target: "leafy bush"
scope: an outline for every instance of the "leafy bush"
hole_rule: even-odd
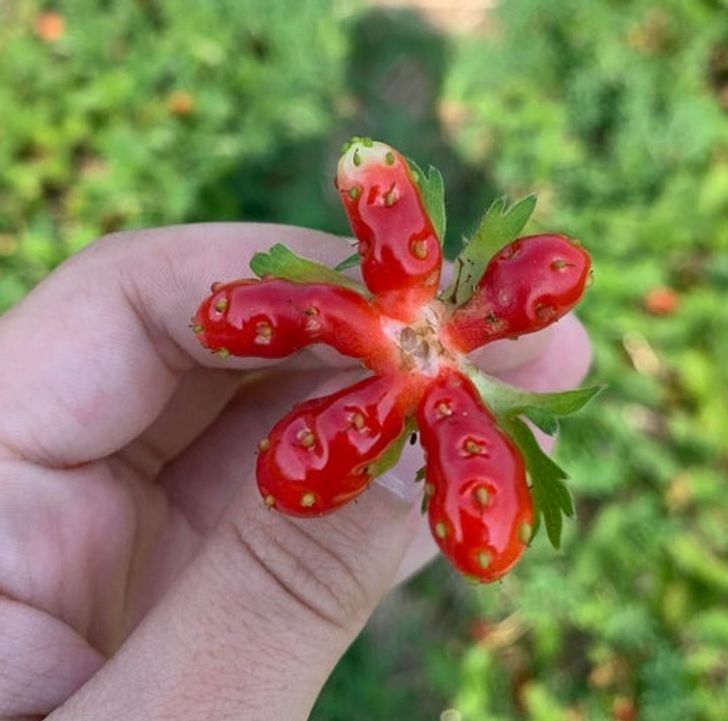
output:
[[[330,126],[332,99],[340,88],[344,43],[344,33],[331,14],[330,0],[309,0],[297,4],[295,22],[291,22],[289,1],[222,0],[212,3],[189,0],[141,0],[108,4],[97,0],[65,0],[56,4],[53,14],[40,12],[44,4],[31,0],[0,4],[0,105],[4,122],[0,151],[0,309],[7,306],[64,257],[105,232],[125,228],[211,218],[210,208],[200,201],[221,175],[281,144],[309,137]],[[214,197],[215,219],[225,219],[225,198]]]

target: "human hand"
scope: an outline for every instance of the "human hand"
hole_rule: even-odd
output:
[[[411,480],[421,461],[415,449],[356,503],[325,518],[298,520],[267,511],[252,480],[255,444],[295,401],[346,385],[355,370],[339,357],[333,375],[325,351],[308,351],[286,362],[216,358],[201,348],[187,326],[200,298],[212,281],[248,276],[251,254],[278,242],[329,264],[342,259],[348,250],[341,240],[318,232],[272,225],[218,224],[169,228],[115,235],[94,244],[62,266],[0,320],[0,721],[15,721],[51,714],[51,719],[176,719],[305,719],[328,674],[391,585],[417,568],[433,552]],[[581,380],[589,363],[589,344],[579,323],[569,315],[551,329],[517,341],[495,342],[476,355],[479,363],[511,383],[541,391],[571,388]]]

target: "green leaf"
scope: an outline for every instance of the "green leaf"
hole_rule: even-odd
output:
[[[568,476],[539,446],[530,428],[519,418],[507,418],[500,421],[502,428],[510,435],[522,453],[531,482],[531,490],[536,512],[536,524],[534,531],[542,519],[550,541],[555,548],[560,547],[563,524],[563,516],[574,517],[574,508],[572,496],[564,481]]]
[[[372,478],[377,478],[396,465],[400,457],[404,447],[411,434],[416,430],[416,425],[413,419],[408,419],[405,423],[404,429],[400,435],[391,443],[378,459],[369,464],[369,470]]]
[[[524,411],[524,415],[535,425],[546,434],[552,436],[558,432],[559,428],[559,422],[557,417],[550,412],[541,408],[529,408]]]
[[[439,170],[433,166],[429,166],[427,175],[414,160],[407,158],[407,162],[416,179],[425,208],[441,244],[444,242],[446,227],[446,215],[444,193],[444,180]]]
[[[283,244],[274,244],[269,251],[256,253],[250,261],[250,268],[260,278],[271,276],[297,282],[328,283],[346,287],[366,295],[366,291],[361,284],[318,262],[299,256]]]
[[[555,393],[533,393],[502,383],[483,373],[475,365],[467,365],[466,372],[475,385],[484,401],[497,417],[510,417],[525,415],[540,428],[550,435],[558,430],[557,418],[570,415],[579,411],[604,389],[604,385],[595,386]]]
[[[351,255],[341,262],[334,267],[334,271],[340,272],[359,265],[361,256],[358,252]]]
[[[459,306],[471,297],[474,289],[484,272],[490,259],[502,248],[518,236],[533,212],[536,202],[536,195],[530,194],[509,207],[505,198],[498,198],[490,205],[472,239],[468,242],[455,260],[453,280],[443,296]]]

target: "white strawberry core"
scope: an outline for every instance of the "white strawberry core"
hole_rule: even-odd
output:
[[[383,331],[391,340],[399,352],[401,360],[401,369],[420,373],[428,377],[436,377],[444,363],[449,366],[455,365],[455,354],[443,345],[439,335],[446,306],[435,299],[421,308],[413,322],[408,324],[396,319],[383,315],[380,320]]]

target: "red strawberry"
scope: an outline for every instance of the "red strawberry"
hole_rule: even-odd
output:
[[[521,238],[509,244],[491,260],[471,299],[457,309],[436,298],[442,263],[440,244],[407,161],[390,146],[356,138],[346,147],[338,168],[337,186],[359,244],[362,274],[372,299],[344,287],[327,283],[301,283],[270,278],[217,284],[198,310],[192,325],[201,343],[216,354],[280,358],[315,343],[326,343],[344,354],[361,360],[375,375],[331,395],[299,404],[261,441],[257,469],[258,486],[268,507],[296,516],[317,516],[331,511],[359,495],[372,481],[383,455],[408,430],[408,421],[416,417],[427,458],[426,488],[431,528],[442,550],[457,568],[482,582],[501,578],[517,561],[527,546],[533,521],[533,507],[520,454],[483,403],[471,381],[464,375],[465,353],[493,339],[529,333],[549,325],[575,305],[584,291],[590,268],[589,254],[564,236],[544,235]]]
[[[503,248],[489,263],[471,299],[455,312],[448,328],[453,342],[465,353],[485,343],[500,338],[512,338],[544,328],[557,320],[574,307],[581,298],[589,278],[591,263],[588,253],[564,235],[534,235],[517,239]]]
[[[672,315],[678,310],[680,303],[680,296],[678,292],[669,287],[656,287],[649,290],[645,296],[644,303],[646,310],[653,315],[662,316],[668,316]]]
[[[438,290],[442,261],[440,244],[423,204],[419,191],[407,162],[396,150],[382,143],[363,140],[350,144],[339,161],[336,183],[353,232],[359,243],[362,275],[368,288],[377,296],[381,307],[391,315],[394,310],[405,319],[411,317],[410,311],[432,299]]]
[[[279,279],[261,280],[243,280],[225,284],[215,284],[213,292],[201,305],[193,321],[200,343],[223,356],[229,355],[275,358],[287,356],[312,343],[326,343],[343,354],[376,363],[376,358],[389,350],[389,341],[382,332],[379,315],[361,295],[347,288],[326,284],[301,284]]]
[[[457,568],[467,575],[488,582],[501,578],[520,558],[530,539],[533,520],[533,509],[522,458],[512,442],[498,427],[492,415],[485,407],[471,381],[457,371],[445,370],[426,392],[417,411],[417,421],[427,462],[425,494],[428,498],[428,513],[431,530],[442,551]]]
[[[307,401],[297,406],[273,428],[268,437],[260,442],[257,472],[259,489],[267,505],[292,515],[305,516],[319,516],[331,511],[356,497],[367,487],[373,478],[372,465],[403,432],[406,414],[411,410],[411,392],[405,379],[374,375],[355,385],[328,396]]]

